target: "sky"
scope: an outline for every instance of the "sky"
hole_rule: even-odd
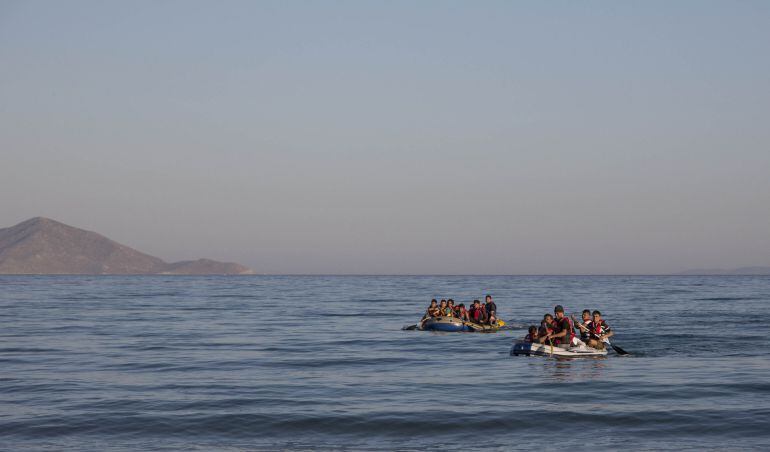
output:
[[[93,231],[168,261],[205,257],[243,263],[259,273],[394,274],[657,274],[691,269],[770,265],[770,1],[537,2],[371,1],[92,1],[0,1],[0,228],[40,215]]]

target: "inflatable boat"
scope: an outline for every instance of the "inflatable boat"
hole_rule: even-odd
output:
[[[514,343],[510,353],[511,356],[517,356],[521,355],[528,356],[532,355],[541,356],[568,357],[580,357],[603,356],[607,355],[607,350],[601,350],[588,347],[584,345],[565,348],[560,346],[553,346],[546,344],[533,343],[520,340]]]
[[[498,324],[490,325],[485,325],[464,321],[460,319],[452,317],[433,317],[424,321],[419,329],[433,331],[458,332],[496,332],[499,328]]]

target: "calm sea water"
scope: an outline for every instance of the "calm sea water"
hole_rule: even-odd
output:
[[[204,450],[346,449],[350,450],[539,449],[767,449],[770,444],[770,326],[765,314],[770,305],[770,277],[122,277],[0,277],[0,450],[68,449],[113,450],[183,449]],[[599,308],[616,332],[615,342],[634,355],[574,360],[508,356],[512,340],[559,302],[570,312]],[[416,323],[431,297],[449,297],[466,302],[490,292],[500,312],[515,328],[493,334],[402,331],[404,325]]]

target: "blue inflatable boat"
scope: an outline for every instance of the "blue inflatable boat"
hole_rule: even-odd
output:
[[[435,317],[427,319],[423,322],[420,329],[432,331],[459,332],[492,332],[497,331],[499,327],[496,325],[483,325],[465,321],[452,317]]]

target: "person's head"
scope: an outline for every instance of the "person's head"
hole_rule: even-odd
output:
[[[448,306],[453,307],[454,305],[454,301],[453,299],[449,299],[447,302]]]
[[[477,300],[474,300],[473,304],[475,305],[473,306],[479,307],[480,305],[480,301],[476,299]]]
[[[538,329],[535,325],[531,325],[528,329],[528,333],[533,336],[537,334]]]
[[[441,303],[446,303],[446,299],[441,299]]]
[[[560,305],[556,305],[554,308],[554,314],[556,318],[560,319],[564,317],[564,308]]]
[[[587,309],[586,309],[582,311],[582,316],[581,316],[583,321],[586,322],[591,320],[592,314],[591,316],[591,311]]]
[[[460,303],[458,307],[461,309],[465,309],[465,307],[464,303]]]
[[[602,320],[601,313],[599,310],[594,310],[592,314],[593,316],[593,321],[595,322],[599,322]]]
[[[543,318],[543,322],[544,322],[549,325],[553,322],[554,317],[550,314],[546,313]]]
[[[490,295],[486,295],[485,299],[485,303],[486,302],[488,303],[492,301],[492,296]]]
[[[437,305],[437,301],[436,299],[432,299],[430,303],[431,308],[432,307],[435,307]]]

